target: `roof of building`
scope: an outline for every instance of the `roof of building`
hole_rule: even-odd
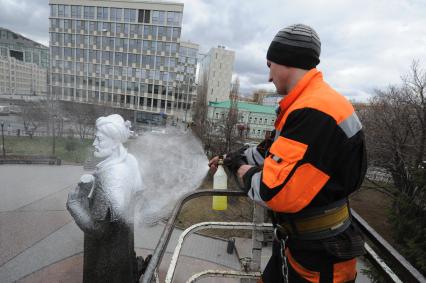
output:
[[[180,45],[186,47],[194,48],[199,49],[199,44],[191,42],[192,41],[186,41],[181,39],[180,41]]]
[[[0,43],[12,44],[21,45],[30,48],[35,48],[48,49],[48,47],[42,44],[32,40],[20,34],[10,30],[6,28],[0,27],[0,31],[3,31],[8,33],[12,35],[5,38],[1,36],[0,37]]]
[[[48,0],[49,4],[61,4],[72,5],[75,1],[77,6],[78,5],[92,6],[113,7],[127,8],[138,9],[143,9],[144,7],[149,8],[154,10],[159,9],[163,9],[165,8],[170,11],[175,11],[182,12],[184,7],[184,3],[179,2],[175,1],[155,0],[102,0],[104,1],[96,0],[87,0],[81,1],[83,0],[78,1],[72,0],[73,1],[67,0]]]
[[[239,110],[243,110],[251,112],[261,113],[270,114],[274,114],[275,116],[275,107],[273,106],[268,106],[251,103],[244,102],[238,101],[238,108]],[[209,102],[209,106],[217,108],[230,108],[230,102],[228,99],[227,101],[217,102]]]

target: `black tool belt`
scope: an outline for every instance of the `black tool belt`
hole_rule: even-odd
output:
[[[273,214],[273,221],[280,235],[287,236],[291,238],[303,240],[318,240],[334,236],[342,232],[348,228],[351,222],[349,209],[346,198],[323,207],[319,207],[303,210],[302,212],[294,214],[279,213],[275,212]]]

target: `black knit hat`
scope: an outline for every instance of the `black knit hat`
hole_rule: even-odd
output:
[[[285,28],[279,31],[271,43],[267,53],[267,58],[268,60],[281,65],[309,70],[315,67],[319,64],[320,60],[319,58],[321,50],[321,43],[318,35],[313,28],[302,24],[296,24]]]

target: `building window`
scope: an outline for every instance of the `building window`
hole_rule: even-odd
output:
[[[85,6],[84,9],[84,18],[87,19],[94,19],[95,17],[95,7],[93,7]]]
[[[57,17],[58,13],[58,5],[51,5],[51,14],[50,12],[51,17]]]
[[[109,13],[109,8],[103,7],[97,7],[97,19],[100,20],[108,20],[109,18],[108,11]]]
[[[116,12],[115,17],[116,21],[122,21],[123,17],[123,9],[119,8],[116,8]]]
[[[71,9],[69,5],[65,5],[64,8],[64,16],[69,18],[70,16],[71,18]]]
[[[130,20],[130,9],[124,9],[124,20],[125,22],[129,22]]]
[[[73,5],[72,7],[71,5],[71,17],[74,18],[81,18],[81,6],[77,6]]]
[[[118,8],[111,8],[110,17],[111,21],[121,21],[122,17],[122,9]]]
[[[124,9],[124,21],[127,22],[135,22],[136,20],[136,10],[130,9]]]
[[[152,23],[155,24],[164,24],[164,11],[163,14],[163,21],[161,21],[160,14],[162,12],[155,10],[153,11],[152,12]]]
[[[58,17],[63,17],[64,15],[64,5],[58,5]]]
[[[138,11],[138,22],[141,23],[148,23],[152,22],[150,20],[150,15],[151,17],[150,12],[152,11],[148,10],[144,10],[140,9]]]
[[[130,11],[130,22],[136,22],[136,10],[132,9]]]

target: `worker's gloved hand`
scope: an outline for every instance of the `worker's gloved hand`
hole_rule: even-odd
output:
[[[274,140],[275,134],[275,130],[265,137],[265,139],[257,145],[257,149],[259,153],[263,156],[266,156],[266,153],[269,151],[272,144]]]
[[[247,160],[243,152],[247,149],[246,145],[238,150],[233,152],[228,153],[223,161],[225,166],[227,167],[229,171],[236,175],[238,170],[242,164],[243,165],[248,164]]]

